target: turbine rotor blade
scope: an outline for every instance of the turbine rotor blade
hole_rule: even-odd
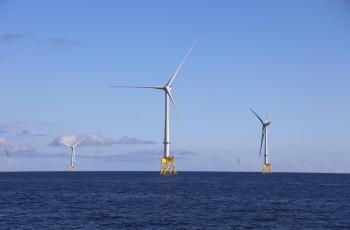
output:
[[[77,142],[72,146],[74,147],[78,146],[81,142],[85,140],[86,139],[81,139],[81,140]]]
[[[273,110],[272,108],[269,112],[267,117],[266,118],[265,122],[271,121],[270,120],[271,117]]]
[[[177,113],[179,114],[179,112],[176,105],[175,101],[171,93],[170,91],[169,93],[168,89],[166,92],[167,94],[170,98],[172,102]]]
[[[251,112],[260,120],[263,125],[264,123],[264,122],[253,109],[250,109]]]
[[[110,88],[141,88],[156,89],[164,89],[164,87],[148,86],[110,86]]]
[[[187,58],[190,54],[195,45],[196,45],[197,41],[195,41],[187,52],[183,59],[182,60],[180,64],[171,78],[167,83],[166,86],[170,86],[171,87],[176,77],[180,71],[182,67],[182,66],[186,60]]]
[[[69,147],[71,147],[73,146],[69,144],[64,142],[61,142],[61,144],[63,144]]]

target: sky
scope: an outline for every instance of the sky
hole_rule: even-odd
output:
[[[272,123],[269,130],[270,160],[274,172],[321,172],[350,173],[350,91],[350,1],[343,0],[229,1],[200,0],[144,1],[88,1],[0,0],[0,145],[9,149],[11,169],[15,171],[62,171],[68,169],[70,157],[69,149],[61,145],[60,141],[87,138],[77,149],[77,170],[159,171],[162,149],[164,122],[164,95],[159,91],[108,88],[112,85],[163,85],[169,80],[188,49],[196,39],[197,43],[174,83],[173,93],[179,110],[179,115],[171,107],[171,149],[176,158],[178,171],[260,171],[263,159],[259,157],[261,125],[248,108],[252,108],[264,117],[272,110]],[[0,170],[7,169],[4,150],[0,158]],[[235,167],[240,158],[240,168]]]

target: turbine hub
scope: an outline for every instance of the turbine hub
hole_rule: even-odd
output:
[[[165,86],[165,90],[169,92],[171,92],[172,89],[171,86]]]

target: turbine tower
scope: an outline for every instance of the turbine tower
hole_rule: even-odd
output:
[[[7,148],[4,148],[6,156],[6,169],[9,173],[10,169],[10,156],[9,152]]]
[[[75,148],[84,140],[81,140],[75,143],[76,144],[71,144],[63,142],[61,143],[67,146],[71,149],[71,163],[69,169],[69,171],[75,171],[76,167],[75,168],[76,161],[76,157]]]
[[[271,124],[270,117],[270,113],[265,120],[264,120],[258,116],[256,112],[252,109],[250,109],[254,115],[258,118],[262,125],[262,135],[261,139],[260,152],[259,157],[261,156],[263,144],[264,142],[264,163],[262,168],[262,172],[265,174],[271,173],[271,165],[269,162],[268,155],[268,128]]]
[[[163,90],[165,97],[165,116],[164,139],[163,143],[164,147],[164,153],[161,161],[160,175],[176,174],[175,156],[171,155],[170,148],[170,129],[169,106],[169,99],[173,104],[177,112],[176,105],[172,94],[173,84],[176,77],[180,71],[181,68],[184,63],[191,52],[196,43],[194,42],[184,57],[176,70],[168,82],[163,86],[112,86],[110,87],[123,88],[137,88],[150,89]]]

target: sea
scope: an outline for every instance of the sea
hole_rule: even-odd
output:
[[[162,176],[157,172],[5,172],[0,174],[0,229],[152,229],[340,229],[350,229],[350,174],[273,173],[269,175],[264,175],[260,173],[230,172],[180,172],[175,176]]]

